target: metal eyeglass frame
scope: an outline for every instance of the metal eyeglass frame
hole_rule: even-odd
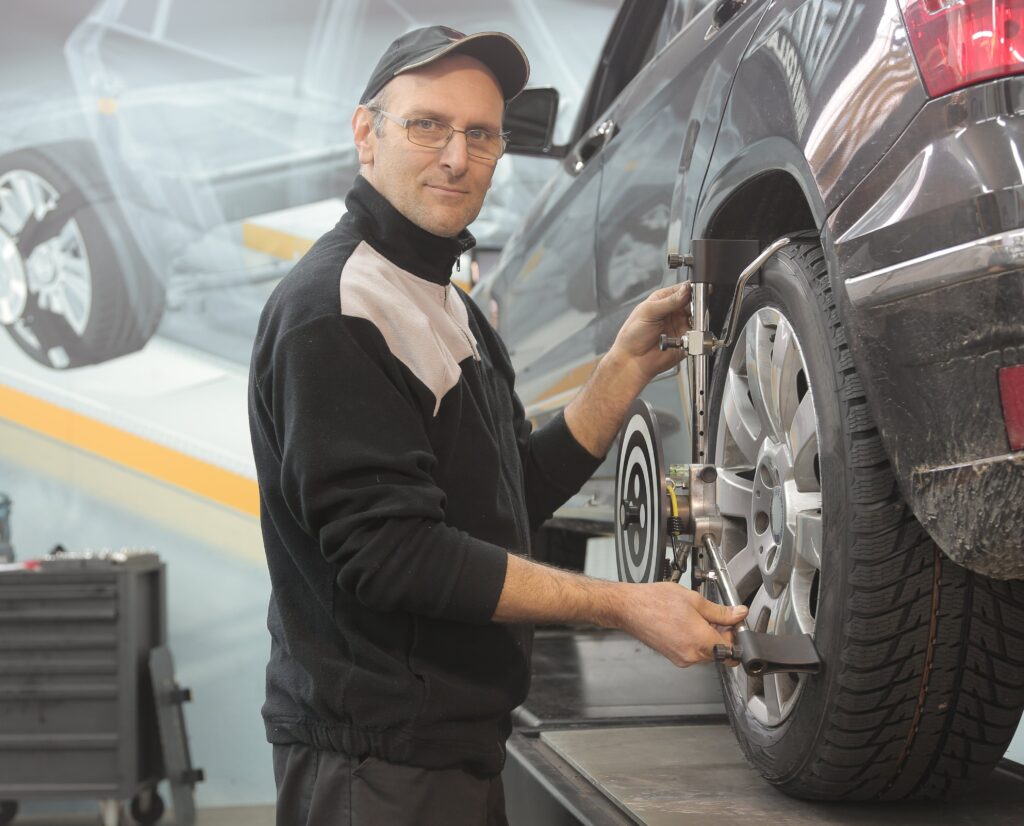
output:
[[[506,150],[509,136],[509,132],[492,133],[487,130],[481,129],[460,130],[444,122],[431,118],[404,118],[375,107],[367,107],[368,111],[381,114],[406,130],[408,140],[415,145],[427,148],[440,150],[448,145],[456,132],[465,135],[470,131],[477,131],[490,135],[494,135],[501,141],[501,151],[497,156],[481,155],[473,151],[468,136],[466,141],[467,149],[467,154],[482,160],[496,161],[502,157]],[[410,126],[413,122],[422,120],[429,121],[447,129],[448,133],[443,143],[436,145],[422,144],[412,139],[411,135]]]

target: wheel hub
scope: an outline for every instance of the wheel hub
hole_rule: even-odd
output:
[[[54,282],[58,274],[58,263],[59,254],[55,252],[51,246],[47,244],[36,248],[28,261],[31,281],[37,289],[43,289]]]
[[[762,446],[753,488],[751,521],[758,552],[758,563],[764,584],[771,596],[778,597],[788,585],[792,573],[793,549],[787,539],[786,524],[795,521],[795,515],[789,513],[790,505],[785,486],[792,481],[792,466],[785,447],[767,438]]]
[[[27,303],[28,283],[23,261],[14,239],[0,227],[0,323],[7,325],[14,324],[23,314]]]

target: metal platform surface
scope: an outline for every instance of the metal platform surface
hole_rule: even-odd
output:
[[[1024,777],[1019,766],[1005,761],[987,781],[972,792],[949,801],[891,804],[825,804],[794,800],[775,790],[747,764],[723,713],[715,668],[706,666],[680,670],[624,634],[589,630],[538,631],[534,652],[534,674],[530,697],[515,714],[504,778],[511,826],[688,826],[749,821],[787,826],[934,826],[1019,826],[1024,823]]]
[[[984,785],[968,795],[947,801],[895,804],[822,804],[790,799],[770,786],[746,763],[730,727],[722,725],[594,729],[542,733],[541,739],[634,821],[651,826],[702,826],[712,820],[761,822],[791,826],[930,826],[941,823],[945,826],[1018,826],[1024,822],[1024,778],[999,768]]]
[[[717,673],[711,665],[680,669],[625,633],[595,629],[581,630],[537,630],[533,651],[531,691],[527,700],[514,714],[515,727],[520,730],[600,724],[627,724],[642,720],[650,722],[680,722],[698,719],[725,719]]]

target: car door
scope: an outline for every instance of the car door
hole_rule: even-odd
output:
[[[608,78],[611,71],[621,68],[614,59],[616,42],[636,31],[636,22],[619,11],[580,112],[565,156],[533,205],[526,223],[510,240],[503,255],[495,287],[489,294],[494,301],[499,330],[508,345],[517,376],[517,390],[531,419],[538,425],[555,415],[569,401],[589,375],[601,354],[596,347],[596,331],[600,323],[595,285],[595,228],[601,188],[601,155],[614,137],[595,116],[600,113],[599,101],[613,97]]]
[[[630,311],[654,289],[686,278],[686,271],[667,269],[667,252],[688,252],[694,207],[713,146],[732,79],[768,0],[756,0],[743,4],[730,0],[672,0],[663,11],[653,54],[630,84],[621,92],[602,119],[617,134],[602,154],[602,183],[596,236],[596,286],[601,319],[596,344],[598,352],[607,350]],[[677,462],[690,460],[689,385],[684,364],[681,370],[659,376],[643,393],[658,415],[667,460]],[[614,455],[607,460],[597,474],[602,504],[614,478]]]

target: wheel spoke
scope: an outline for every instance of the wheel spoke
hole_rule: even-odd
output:
[[[772,356],[772,373],[771,377],[772,397],[772,411],[775,416],[776,431],[781,438],[789,431],[798,402],[796,377],[801,368],[801,361],[792,329],[786,320],[780,319],[776,330]]]
[[[761,574],[757,562],[756,552],[752,546],[748,544],[726,561],[726,566],[740,599],[745,601],[747,597],[763,584]]]
[[[760,418],[754,410],[747,396],[748,381],[734,371],[730,370],[723,400],[723,414],[728,431],[744,461],[752,466],[756,463],[764,432],[760,422]],[[731,461],[740,457],[730,457],[727,451],[721,451],[720,458],[725,461]]]
[[[0,228],[9,235],[14,236],[20,232],[25,222],[25,217],[17,207],[15,194],[9,186],[0,186]]]
[[[90,281],[88,264],[81,258],[67,254],[60,254],[60,269],[63,282],[75,282],[80,285],[88,286]]]
[[[748,519],[751,512],[751,503],[753,495],[753,482],[743,477],[734,468],[720,469],[718,474],[717,495],[717,503],[722,514]]]
[[[773,618],[772,632],[776,634],[801,634],[806,632],[802,626],[800,613],[794,605],[795,596],[793,586],[784,589],[777,603],[777,613]]]
[[[787,442],[792,458],[794,479],[799,491],[820,490],[820,484],[814,470],[814,460],[818,453],[818,443],[812,393],[808,391],[798,405],[787,435]]]
[[[750,606],[747,623],[752,630],[762,631],[766,630],[771,617],[777,609],[778,600],[769,595],[766,587],[762,586],[758,590]]]
[[[782,700],[780,688],[780,678],[784,675],[776,674],[766,674],[763,678],[765,704],[769,720],[773,722],[781,721],[782,717]]]
[[[72,328],[80,335],[84,334],[87,321],[91,295],[88,282],[76,276],[62,278],[59,289],[63,299],[63,314]]]
[[[749,322],[746,338],[746,363],[747,377],[751,400],[765,432],[780,442],[780,430],[777,425],[777,418],[772,409],[772,367],[771,360],[773,327],[765,322],[771,317],[763,309]]]
[[[821,570],[822,530],[822,520],[820,510],[804,510],[797,513],[795,527],[794,545],[798,558],[802,560],[812,569]]]

